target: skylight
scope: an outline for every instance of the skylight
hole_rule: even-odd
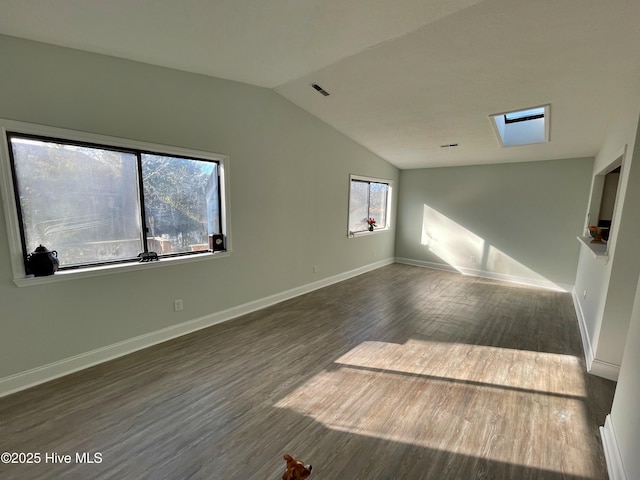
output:
[[[547,105],[539,107],[534,107],[521,110],[507,112],[491,115],[492,123],[501,146],[507,147],[549,142],[549,120],[550,106]]]

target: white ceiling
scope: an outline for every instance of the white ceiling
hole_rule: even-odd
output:
[[[636,98],[640,88],[640,0],[179,0],[0,0],[0,33],[243,82],[272,89],[398,167],[409,168],[570,158],[596,155],[611,120],[629,98]],[[506,148],[499,147],[489,119],[490,114],[551,103],[551,142],[544,144]],[[316,82],[332,95],[324,98],[310,86]],[[459,148],[439,147],[458,142]]]

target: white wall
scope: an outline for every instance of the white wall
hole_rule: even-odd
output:
[[[0,219],[0,381],[14,375],[199,318],[387,260],[394,260],[394,232],[384,232],[354,239],[347,239],[347,212],[349,173],[398,180],[398,170],[268,89],[7,37],[0,35],[0,117],[8,119],[225,154],[230,156],[230,211],[233,252],[228,258],[21,288],[13,284],[5,219]],[[174,298],[184,299],[184,311],[173,312]]]
[[[593,175],[598,174],[618,156],[620,152],[627,149],[620,177],[619,192],[614,213],[609,245],[609,256],[606,263],[593,257],[586,246],[582,247],[577,273],[574,300],[578,302],[584,328],[587,332],[587,349],[593,355],[592,363],[589,367],[592,373],[618,380],[611,413],[607,418],[602,434],[611,480],[630,480],[640,478],[640,459],[637,454],[640,437],[640,376],[637,369],[640,364],[640,254],[637,249],[640,231],[640,92],[630,92],[627,107],[620,110],[617,118],[613,121],[595,161]]]
[[[589,368],[591,372],[615,380],[621,363],[640,269],[640,256],[637,248],[640,235],[640,143],[637,139],[640,96],[630,96],[629,106],[613,121],[600,151],[597,155],[592,176],[598,174],[618,157],[621,152],[626,151],[621,173],[618,194],[608,246],[609,256],[606,262],[593,257],[586,246],[582,246],[575,284],[575,298],[582,313],[582,322],[588,334],[590,344],[588,348],[593,354],[593,361]]]
[[[401,170],[398,228],[396,242],[396,256],[414,263],[445,268],[449,266],[466,273],[547,286],[573,286],[580,247],[575,237],[582,227],[583,213],[588,197],[593,158],[521,163],[411,170]]]
[[[640,364],[640,283],[635,295],[636,298],[629,329],[621,367],[610,418],[612,429],[615,434],[615,444],[611,446],[618,449],[627,480],[640,479],[640,457],[638,453],[638,445],[640,445],[640,376],[637,369]]]

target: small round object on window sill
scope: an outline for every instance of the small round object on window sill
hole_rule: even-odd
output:
[[[53,275],[57,270],[59,265],[59,261],[57,257],[57,251],[53,250],[53,251],[48,250],[45,246],[39,245],[34,251],[27,256],[26,264],[29,272],[36,276],[46,276]]]

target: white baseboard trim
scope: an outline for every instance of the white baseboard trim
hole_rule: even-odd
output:
[[[588,373],[610,380],[617,381],[619,375],[620,365],[613,364],[596,358],[591,339],[589,335],[584,314],[575,289],[573,289],[572,294],[573,302],[577,317],[582,341],[586,364],[586,369]]]
[[[461,273],[450,265],[413,259],[406,258],[402,257],[396,257],[395,261],[397,263],[426,268],[438,270],[447,271],[455,273]]]
[[[624,467],[615,432],[611,418],[611,415],[607,415],[604,426],[600,428],[601,437],[609,476],[610,480],[628,480]]]
[[[395,262],[393,257],[329,277],[276,294],[166,328],[142,335],[58,361],[22,372],[0,379],[0,397],[5,396],[72,373],[134,352],[238,317],[281,302],[377,269]]]
[[[579,328],[582,341],[584,356],[585,354],[586,370],[590,373],[594,359],[594,355],[590,337],[588,331],[583,311],[575,290],[572,291],[572,296],[574,307],[578,321]]]
[[[616,382],[618,381],[620,366],[616,364],[614,364],[594,358],[591,367],[588,371],[591,374],[596,375],[609,380]]]
[[[460,273],[466,275],[479,277],[511,283],[548,289],[558,291],[571,292],[574,287],[572,284],[554,282],[544,279],[537,279],[475,269],[419,260],[400,257],[396,257],[396,262],[399,263],[433,269]]]

